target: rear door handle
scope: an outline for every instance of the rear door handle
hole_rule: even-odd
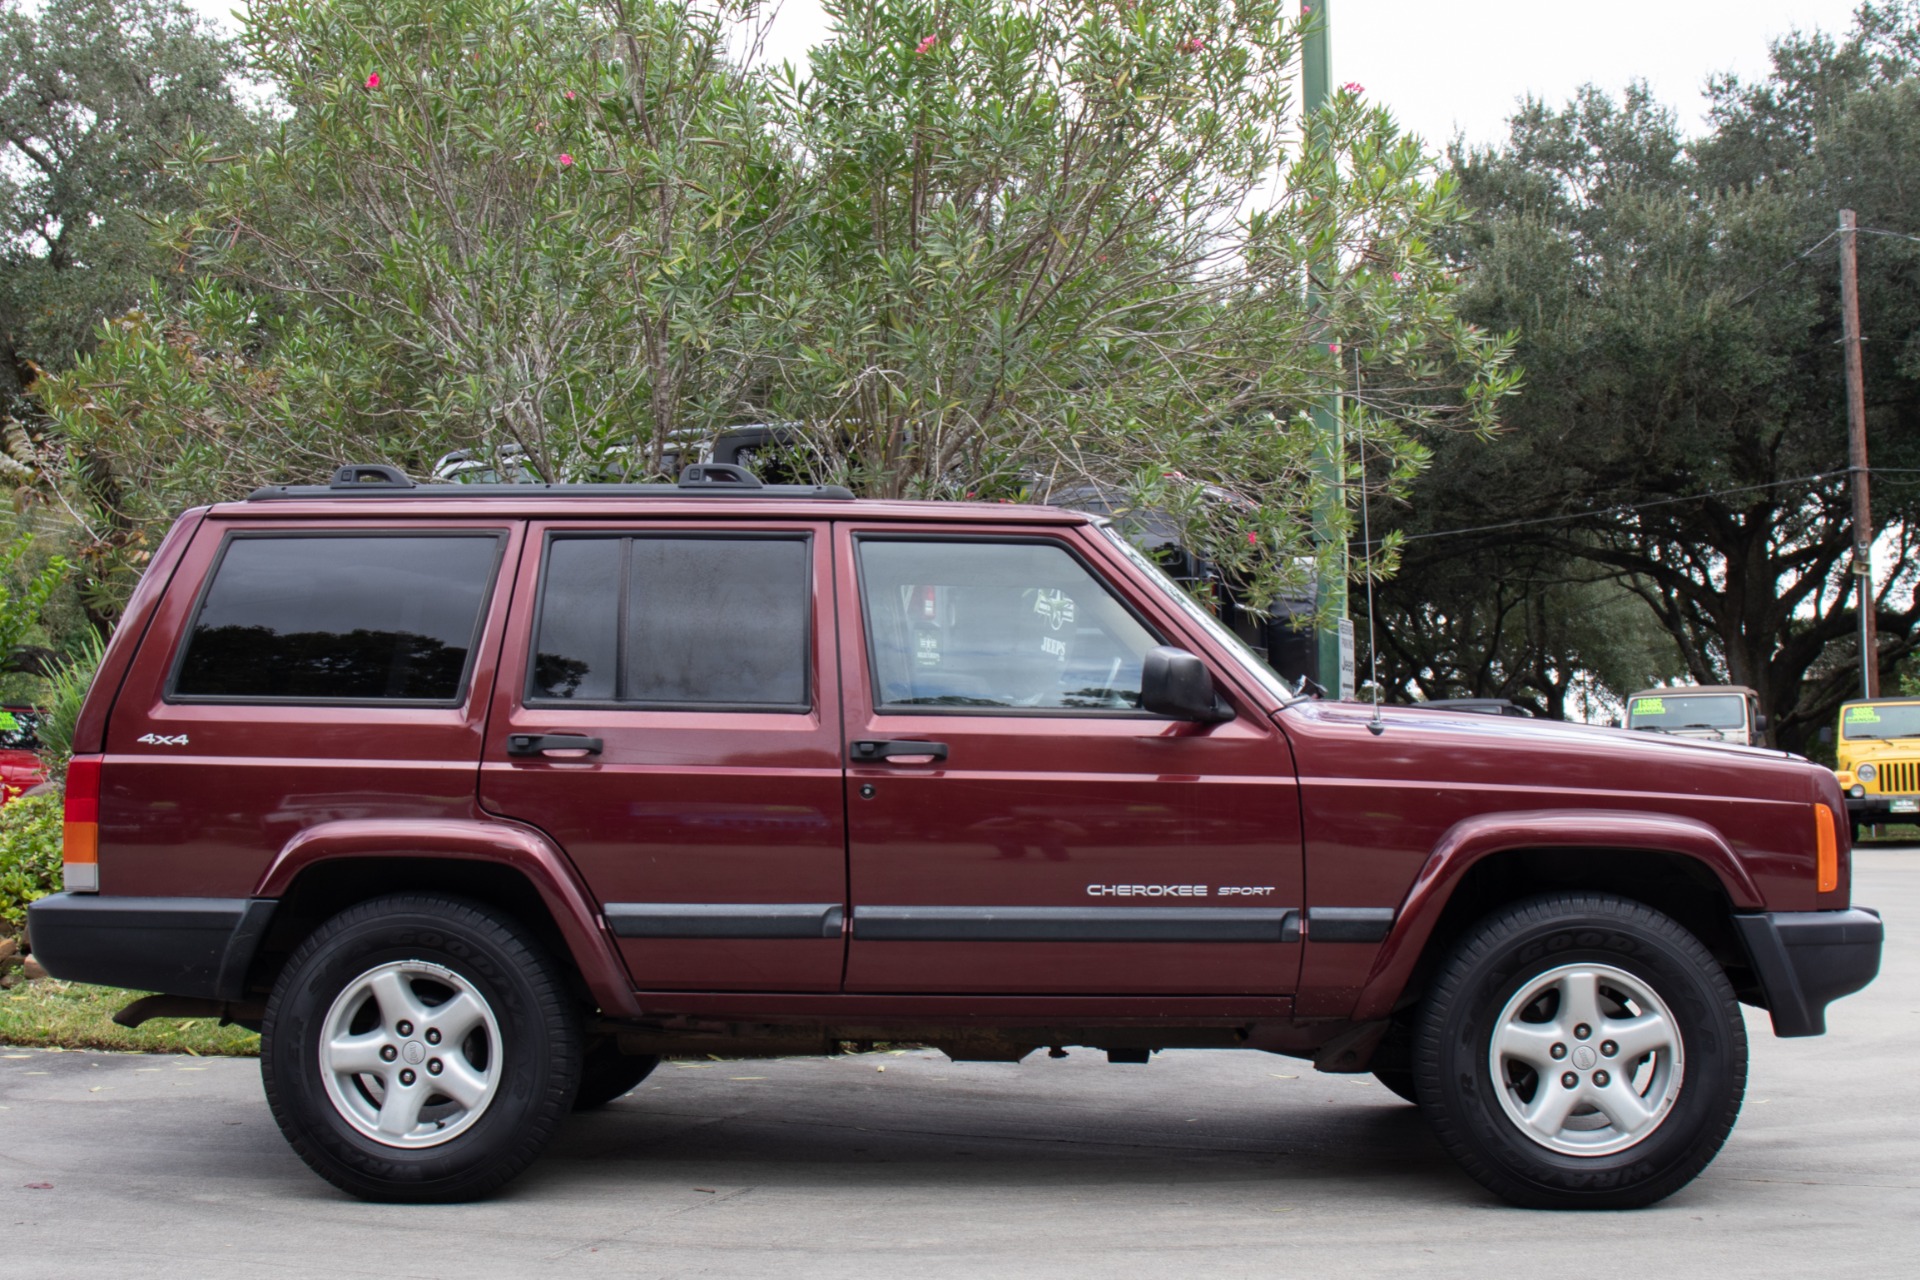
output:
[[[946,743],[911,740],[869,741],[856,741],[851,744],[851,757],[856,762],[869,762],[901,757],[929,757],[936,760],[943,760],[948,757],[949,749]]]
[[[517,757],[539,756],[551,751],[580,751],[590,754],[599,754],[604,746],[601,738],[575,734],[525,734],[508,734],[507,743],[507,755]]]

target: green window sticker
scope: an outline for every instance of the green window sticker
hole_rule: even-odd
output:
[[[1851,706],[1846,709],[1845,719],[1847,723],[1878,723],[1881,719],[1878,709],[1872,706]]]
[[[1659,697],[1644,697],[1636,700],[1632,709],[1632,713],[1638,715],[1664,715],[1665,711],[1663,699]]]
[[[11,712],[0,710],[0,731],[13,731],[19,728],[17,720]]]

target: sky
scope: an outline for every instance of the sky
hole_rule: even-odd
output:
[[[1727,72],[1754,79],[1768,71],[1768,44],[1796,27],[1838,34],[1848,29],[1856,0],[1668,0],[1658,4],[1612,5],[1551,0],[1454,0],[1326,0],[1321,11],[1329,13],[1334,83],[1359,82],[1371,98],[1392,108],[1402,124],[1439,150],[1460,133],[1471,144],[1500,142],[1514,104],[1528,93],[1558,105],[1588,82],[1616,93],[1635,77],[1649,81],[1657,99],[1674,107],[1688,133],[1704,129],[1703,89],[1710,75]],[[769,57],[804,64],[805,49],[824,35],[826,25],[817,0],[782,0],[764,45]],[[203,13],[223,17],[234,9],[234,0],[188,0]]]

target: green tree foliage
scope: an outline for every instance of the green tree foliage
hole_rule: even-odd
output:
[[[52,652],[39,642],[44,640],[43,619],[53,595],[67,576],[69,565],[57,553],[35,564],[28,560],[35,540],[31,534],[23,533],[0,545],[0,674],[22,672],[43,675],[49,672]]]
[[[17,0],[0,0],[0,411],[33,380],[37,366],[64,367],[85,347],[96,324],[140,298],[150,277],[171,267],[153,246],[150,218],[192,202],[193,188],[167,172],[166,160],[199,137],[231,141],[245,135],[248,119],[233,97],[230,77],[237,63],[227,45],[176,0],[69,0],[26,8]]]
[[[422,472],[443,448],[516,453],[541,477],[658,473],[666,450],[739,423],[790,423],[815,474],[886,496],[1023,496],[1061,479],[1096,479],[1190,518],[1230,566],[1271,579],[1306,547],[1300,515],[1312,501],[1304,407],[1345,386],[1379,474],[1401,483],[1422,465],[1426,438],[1487,430],[1512,380],[1501,343],[1456,315],[1457,285],[1433,246],[1462,216],[1450,179],[1436,183],[1418,145],[1353,90],[1342,93],[1309,143],[1288,135],[1286,78],[1298,30],[1271,0],[1145,0],[1129,7],[1065,0],[847,3],[806,74],[741,67],[724,57],[722,34],[754,11],[669,0],[459,0],[310,4],[261,0],[243,37],[254,69],[280,88],[291,110],[264,148],[234,159],[202,148],[180,170],[204,176],[205,201],[174,227],[196,277],[186,296],[123,318],[99,352],[46,385],[45,401],[66,437],[109,459],[136,524],[264,480],[315,479],[340,460],[381,456]],[[1222,483],[1255,504],[1203,503],[1193,479]]]
[[[1528,103],[1503,148],[1454,155],[1454,169],[1477,215],[1451,249],[1471,277],[1464,311],[1484,325],[1519,328],[1529,390],[1510,411],[1511,431],[1487,449],[1441,440],[1408,514],[1382,514],[1409,537],[1406,575],[1382,595],[1381,628],[1408,644],[1392,654],[1393,684],[1475,692],[1518,691],[1551,708],[1570,673],[1612,667],[1613,690],[1667,676],[1756,686],[1780,744],[1795,748],[1832,719],[1835,702],[1857,684],[1836,259],[1830,235],[1842,203],[1857,208],[1862,226],[1920,234],[1920,9],[1866,6],[1846,41],[1798,35],[1776,47],[1773,74],[1758,84],[1718,83],[1710,136],[1685,146],[1670,115],[1637,87],[1617,102],[1589,89],[1560,111]],[[1920,440],[1908,425],[1920,407],[1920,244],[1887,236],[1861,237],[1861,275],[1870,443],[1876,467],[1920,466]],[[1876,521],[1894,530],[1895,561],[1878,601],[1884,668],[1913,650],[1919,613],[1909,541],[1919,489],[1895,475],[1875,485]],[[1461,658],[1422,643],[1416,618],[1491,616],[1518,602],[1543,626],[1516,626]],[[1670,639],[1664,662],[1628,627],[1617,646],[1568,614],[1571,599],[1636,598]],[[1423,592],[1426,582],[1448,583],[1456,595]]]

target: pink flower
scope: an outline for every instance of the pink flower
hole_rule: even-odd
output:
[[[369,74],[366,78],[365,87],[370,90],[377,89],[381,86],[381,78],[378,72]]]
[[[1351,93],[1356,95],[1363,94],[1365,90],[1363,85],[1357,82],[1347,82],[1342,87],[1343,92]]]
[[[1341,353],[1341,344],[1337,342],[1332,342],[1328,344],[1328,351],[1336,356]]]
[[[926,54],[938,43],[939,37],[935,35],[928,35],[919,43],[914,52],[916,57]]]
[[[562,167],[570,167],[574,163],[574,159],[570,153],[561,153],[557,159]]]
[[[1389,273],[1393,282],[1397,284],[1402,282],[1403,278],[1402,273],[1394,270]]]
[[[1189,53],[1198,52],[1204,49],[1207,45],[1207,40],[1201,36],[1194,36],[1187,41],[1185,47]]]
[[[1257,546],[1258,542],[1257,533],[1254,531],[1249,531],[1247,535],[1248,546]]]
[[[565,99],[571,101],[575,99],[575,92],[571,90],[567,90],[564,95]]]

